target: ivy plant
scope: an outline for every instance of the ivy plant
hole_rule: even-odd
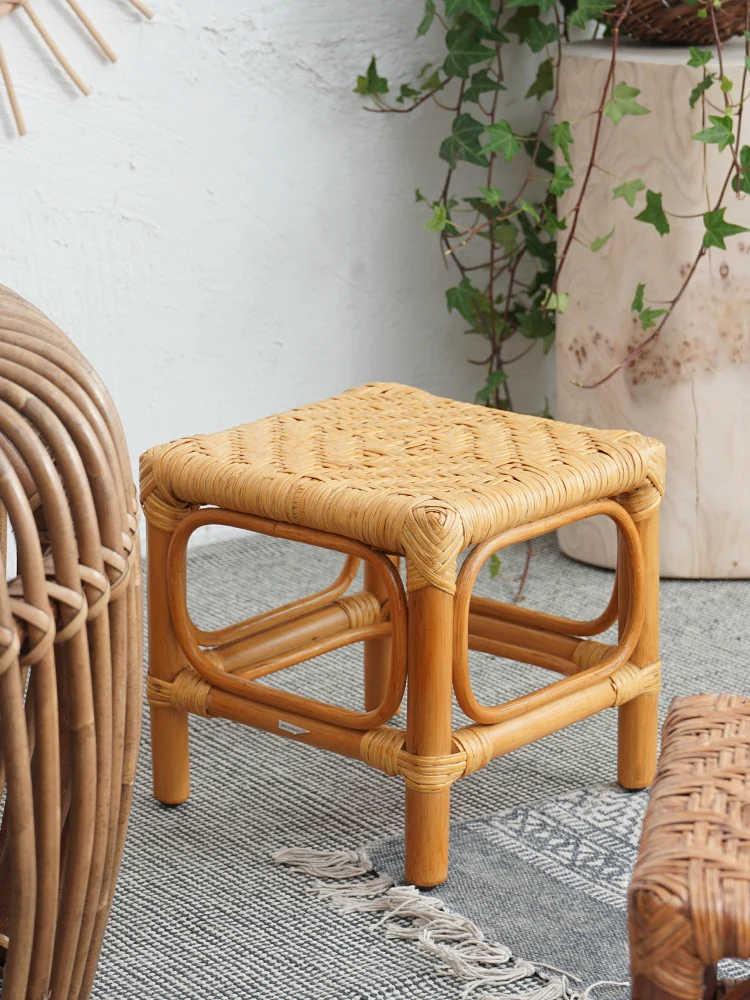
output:
[[[648,178],[616,178],[596,162],[604,127],[638,127],[624,122],[650,114],[638,89],[618,71],[618,38],[632,0],[430,0],[426,0],[416,36],[439,31],[446,50],[440,64],[426,64],[414,78],[394,86],[379,71],[375,56],[358,80],[354,91],[368,99],[368,111],[411,114],[427,103],[437,105],[446,116],[445,137],[436,152],[446,167],[441,190],[415,195],[426,211],[425,229],[437,235],[445,260],[455,269],[456,281],[446,294],[447,310],[461,318],[465,331],[483,337],[487,347],[479,363],[486,373],[476,401],[498,408],[513,408],[508,369],[535,347],[546,353],[553,344],[556,317],[568,308],[566,263],[574,241],[600,253],[615,231],[603,232],[587,243],[579,235],[579,218],[593,177],[611,184],[612,199],[622,199],[632,211],[633,222],[653,227],[662,239],[670,234],[669,196],[648,187]],[[725,240],[747,230],[725,218],[729,196],[750,193],[750,147],[740,141],[750,55],[750,31],[745,32],[745,66],[738,94],[725,73],[715,14],[722,0],[687,0],[698,18],[712,22],[714,38],[713,48],[690,47],[685,61],[695,75],[689,106],[702,105],[704,127],[692,136],[693,142],[715,146],[727,156],[726,177],[717,200],[702,217],[704,232],[689,267],[670,302],[649,303],[645,281],[634,290],[632,307],[643,335],[633,349],[592,386],[600,384],[629,363],[660,334],[709,247],[725,248]],[[560,120],[555,115],[562,45],[572,31],[609,39],[611,54],[603,90],[591,97],[595,136],[587,162],[574,173],[571,151],[580,122]],[[530,131],[519,127],[506,112],[505,90],[514,90],[503,69],[510,46],[523,46],[540,58],[535,78],[524,97],[539,110],[537,126]],[[577,186],[571,210],[561,214],[560,197]],[[750,25],[750,0],[746,0],[746,24]]]

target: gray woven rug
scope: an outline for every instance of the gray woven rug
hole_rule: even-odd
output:
[[[151,798],[146,728],[129,838],[93,997],[102,1000],[457,1000],[464,988],[437,959],[410,941],[389,939],[373,914],[337,912],[310,890],[310,877],[270,862],[271,853],[288,847],[367,848],[377,871],[399,875],[403,794],[400,782],[354,762],[227,722],[191,719],[193,793],[187,804],[167,810]],[[645,795],[628,795],[615,788],[616,713],[609,711],[507,756],[454,786],[451,878],[434,893],[520,957],[580,973],[584,986],[599,979],[621,979],[626,968],[623,902]],[[750,583],[665,581],[662,601],[663,713],[673,695],[701,691],[748,692]],[[272,539],[253,537],[200,548],[191,558],[191,604],[198,623],[215,627],[320,588],[337,569],[338,557]],[[566,560],[550,539],[536,543],[526,595],[528,605],[580,617],[593,616],[605,603],[613,576]],[[352,706],[359,705],[361,653],[352,646],[275,676],[272,683]],[[547,672],[472,654],[474,685],[485,702],[506,700],[550,681]],[[524,552],[506,553],[501,578],[481,577],[480,592],[507,600],[514,594]]]

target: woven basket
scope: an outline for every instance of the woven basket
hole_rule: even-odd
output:
[[[711,45],[715,40],[712,18],[701,19],[697,17],[698,6],[667,0],[632,0],[629,11],[622,24],[622,29],[628,36],[643,41],[662,44]],[[724,0],[722,7],[715,9],[716,24],[719,36],[724,41],[745,31],[746,8],[744,0]]]

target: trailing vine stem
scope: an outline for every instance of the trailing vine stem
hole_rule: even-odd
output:
[[[553,342],[556,317],[567,310],[568,297],[563,280],[573,243],[599,253],[615,230],[586,242],[579,236],[579,222],[594,172],[609,173],[596,162],[605,118],[618,128],[624,119],[650,113],[638,100],[640,90],[617,77],[618,40],[633,0],[426,0],[418,37],[439,25],[445,36],[446,56],[439,65],[426,64],[414,80],[401,84],[394,100],[387,79],[379,75],[375,56],[354,89],[372,100],[367,110],[383,113],[408,113],[433,102],[451,116],[450,133],[437,151],[447,168],[439,195],[431,200],[418,189],[415,195],[430,211],[425,228],[437,234],[445,265],[455,267],[459,280],[446,294],[448,311],[460,314],[470,332],[487,340],[489,348],[475,364],[484,368],[485,379],[476,400],[497,408],[512,408],[508,370],[539,344],[546,354]],[[710,124],[692,137],[695,141],[728,150],[729,165],[719,194],[703,217],[704,231],[690,266],[672,299],[663,304],[645,299],[645,281],[635,287],[632,305],[644,336],[614,367],[582,388],[598,387],[632,362],[660,335],[710,247],[725,248],[725,238],[747,230],[723,219],[730,185],[738,197],[750,193],[750,147],[740,145],[750,52],[750,0],[745,0],[745,64],[739,96],[733,101],[731,81],[727,78],[715,11],[723,0],[688,0],[698,18],[710,19],[715,51],[691,46],[686,63],[702,74],[690,97],[691,108],[700,100],[705,125],[707,111]],[[612,43],[604,85],[581,121],[554,120],[559,100],[563,42],[571,37],[571,28],[591,38],[605,35]],[[525,46],[539,58],[535,79],[525,96],[540,106],[538,126],[529,133],[514,127],[502,114],[502,94],[506,89],[503,60],[510,47]],[[642,178],[621,181],[611,192],[636,211],[634,223],[650,225],[662,236],[670,232],[669,217],[679,217],[663,207],[661,194],[649,188]],[[580,172],[581,182],[569,215],[558,218],[559,198],[576,185],[570,151],[580,123],[595,116],[593,142]],[[483,182],[461,198],[454,192],[468,165],[483,169]],[[526,156],[526,165],[513,193],[505,195],[516,166]],[[525,348],[508,349],[509,342],[520,335],[530,341]],[[714,87],[721,92],[720,107],[709,100],[709,90]],[[714,58],[718,63],[718,73],[706,69]],[[444,102],[437,97],[445,92],[454,94]],[[477,253],[480,242],[486,243],[485,253]]]

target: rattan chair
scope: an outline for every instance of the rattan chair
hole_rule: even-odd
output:
[[[142,615],[136,502],[125,441],[113,403],[95,372],[67,338],[35,308],[0,285],[0,489],[2,554],[6,557],[6,522],[14,532],[18,571],[9,567],[10,582],[0,584],[0,777],[5,794],[0,831],[0,943],[3,947],[2,1000],[84,1000],[90,993],[111,904],[127,826],[138,746],[141,710]]]
[[[499,756],[605,708],[619,706],[619,781],[628,788],[647,787],[655,769],[658,689],[658,511],[664,487],[665,453],[659,442],[625,431],[599,431],[442,399],[403,385],[376,384],[222,433],[187,438],[152,449],[141,458],[141,491],[149,536],[150,698],[154,793],[161,802],[175,804],[189,797],[187,713],[235,719],[288,738],[359,759],[390,775],[402,775],[406,786],[406,877],[425,887],[443,881],[447,872],[450,785]],[[186,607],[186,546],[193,531],[206,524],[229,525],[341,552],[347,557],[339,578],[321,593],[232,626],[205,632],[192,623]],[[603,613],[591,621],[577,621],[471,595],[482,564],[498,550],[593,515],[607,515],[618,527],[620,556],[615,588]],[[260,683],[262,676],[345,645],[364,641],[364,704],[361,710],[326,704]],[[467,658],[471,648],[546,668],[561,676],[555,683],[504,705],[482,705],[472,690]],[[408,672],[407,729],[386,725],[400,705]],[[452,690],[471,723],[452,732]],[[592,640],[620,618],[620,640],[615,646]],[[360,559],[365,563],[364,590],[347,596]],[[405,557],[406,587],[396,567]],[[472,549],[458,571],[458,555]]]
[[[634,1000],[749,1000],[750,982],[717,983],[717,963],[724,958],[750,959],[750,698],[725,695],[699,695],[674,700],[664,726],[662,751],[644,823],[638,858],[629,891],[629,926]]]

